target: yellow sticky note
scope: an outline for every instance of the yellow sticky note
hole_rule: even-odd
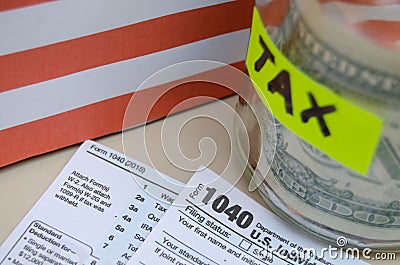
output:
[[[313,145],[344,165],[364,175],[367,173],[379,140],[383,122],[379,117],[351,103],[315,81],[299,70],[280,52],[271,40],[265,30],[257,10],[254,9],[250,40],[246,63],[250,77],[256,85],[257,92],[265,104],[279,121],[302,139]]]

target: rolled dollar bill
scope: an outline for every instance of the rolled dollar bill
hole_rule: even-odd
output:
[[[400,3],[378,4],[368,1],[369,5],[353,4],[362,1],[300,0],[298,1],[282,1],[279,5],[288,5],[280,23],[265,23],[266,29],[275,44],[292,63],[312,78],[355,104],[360,106],[381,117],[384,121],[384,126],[376,153],[367,176],[362,176],[338,163],[313,146],[303,141],[292,132],[277,122],[277,142],[271,143],[269,139],[260,139],[258,130],[254,129],[256,122],[248,122],[250,138],[260,142],[251,146],[249,162],[255,172],[260,163],[271,164],[271,169],[259,189],[260,193],[274,210],[285,219],[319,238],[333,242],[340,236],[345,236],[352,245],[382,249],[386,248],[398,249],[400,245],[400,54],[400,32],[390,32],[397,27],[386,28],[384,33],[371,29],[394,24],[400,26]],[[246,120],[252,118],[243,102],[238,104],[238,111]],[[275,1],[265,1],[264,10]],[[260,130],[269,130],[261,124]],[[276,144],[276,150],[269,147]],[[261,148],[262,156],[257,148]],[[264,161],[258,158],[265,157]]]

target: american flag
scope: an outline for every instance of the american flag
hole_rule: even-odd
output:
[[[231,1],[225,0],[172,0],[168,1],[154,0],[121,0],[117,1],[99,0],[79,0],[57,1],[35,0],[0,0],[0,140],[1,146],[0,167],[29,157],[121,130],[125,109],[133,93],[141,93],[144,99],[142,104],[150,104],[151,95],[162,93],[162,84],[135,91],[145,79],[157,71],[172,64],[195,59],[220,61],[242,69],[246,53],[253,2],[248,0]],[[199,85],[184,85],[172,90],[161,109],[150,118],[155,119],[164,116],[172,106],[182,100],[197,95],[209,95],[215,97],[222,97],[232,93],[224,88],[203,84]],[[184,73],[176,73],[170,80],[185,78]],[[145,120],[135,120],[129,125],[142,124]]]

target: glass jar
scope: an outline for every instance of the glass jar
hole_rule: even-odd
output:
[[[248,169],[247,173],[257,185],[259,193],[271,208],[282,218],[321,240],[334,244],[339,237],[346,237],[348,245],[363,248],[400,250],[400,244],[400,26],[400,18],[396,10],[400,10],[400,4],[396,1],[386,1],[386,5],[367,1],[369,5],[359,5],[360,1],[292,0],[271,0],[269,1],[257,1],[257,7],[266,31],[276,46],[292,64],[315,81],[323,85],[350,102],[380,117],[383,121],[383,127],[378,145],[367,175],[361,175],[339,163],[312,145],[301,139],[277,120],[274,126],[268,119],[269,112],[253,88],[248,88],[246,101],[241,97],[236,107],[239,115],[245,122],[247,131],[238,131],[237,136],[239,149],[244,148],[244,135],[248,135],[250,143],[250,157],[242,157],[247,164]]]

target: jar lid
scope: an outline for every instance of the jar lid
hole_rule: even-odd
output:
[[[400,4],[396,5],[383,5],[387,1],[357,0],[302,0],[300,1],[295,1],[301,19],[309,30],[321,42],[337,52],[355,62],[400,77]],[[364,5],[364,3],[380,2],[381,5]],[[390,27],[385,27],[385,25],[393,25]]]

